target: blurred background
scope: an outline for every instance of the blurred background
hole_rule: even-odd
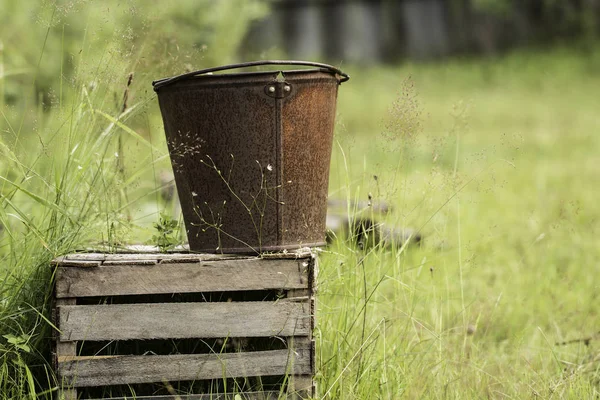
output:
[[[350,63],[370,64],[397,62],[405,60],[430,60],[459,55],[492,55],[521,46],[542,46],[557,42],[581,38],[594,39],[598,33],[598,20],[600,13],[600,3],[595,0],[526,0],[520,1],[502,0],[278,0],[272,2],[269,15],[253,23],[244,43],[244,49],[259,53],[275,48],[282,49],[286,55],[294,59],[315,58]]]

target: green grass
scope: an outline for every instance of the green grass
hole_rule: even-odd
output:
[[[446,63],[350,71],[353,79],[340,89],[339,113],[345,127],[338,135],[339,146],[334,151],[331,191],[339,195],[366,200],[368,192],[393,204],[396,210],[387,222],[420,229],[426,238],[422,247],[389,252],[376,249],[365,255],[341,244],[323,255],[320,279],[319,335],[321,339],[319,362],[321,392],[336,398],[483,398],[591,398],[598,395],[600,359],[598,342],[599,318],[597,308],[599,257],[597,223],[600,213],[596,199],[598,124],[600,76],[593,68],[598,64],[598,53],[585,56],[573,50],[557,49],[539,54],[517,53],[495,60],[450,61]],[[402,86],[419,93],[415,96],[400,95],[399,104],[410,113],[386,113]],[[583,341],[560,346],[555,343],[594,336],[587,346]]]
[[[600,391],[599,317],[597,303],[600,250],[597,228],[600,212],[596,199],[599,135],[600,51],[586,52],[573,46],[542,51],[517,52],[499,58],[371,68],[344,66],[353,78],[340,87],[330,186],[330,196],[350,200],[385,200],[395,208],[385,222],[420,230],[426,239],[421,247],[359,250],[343,240],[335,243],[321,254],[317,327],[319,396],[338,399],[453,398],[596,398]],[[230,61],[232,43],[216,43],[224,53],[195,53],[187,60],[185,48],[195,42],[190,25],[175,44],[166,39],[173,26],[147,16],[139,27],[123,7],[113,14],[91,11],[71,25],[63,23],[69,11],[61,8],[54,17],[47,3],[42,24],[23,37],[22,50],[4,33],[0,89],[6,100],[0,116],[0,275],[0,398],[47,398],[58,387],[48,363],[52,327],[48,324],[51,272],[47,263],[54,257],[101,240],[113,245],[150,240],[156,233],[152,226],[166,208],[158,198],[160,172],[169,168],[160,118],[149,80],[183,70],[189,60],[197,67]],[[224,32],[233,21],[202,22],[207,32]],[[127,75],[135,71],[126,112],[122,112]],[[31,19],[13,8],[15,33]],[[181,12],[169,10],[181,24],[188,19]],[[113,38],[112,33],[126,32],[130,23],[134,33]],[[109,15],[112,29],[98,29]],[[49,85],[35,95],[41,80]],[[44,25],[49,17],[59,22]]]

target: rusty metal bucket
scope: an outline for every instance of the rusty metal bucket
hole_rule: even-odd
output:
[[[199,252],[256,253],[325,245],[326,217],[329,170],[338,85],[350,78],[337,68],[324,64],[299,61],[260,61],[206,69],[152,82],[158,97],[177,187],[191,251]],[[262,65],[293,65],[313,68],[303,69],[211,74],[218,71]]]

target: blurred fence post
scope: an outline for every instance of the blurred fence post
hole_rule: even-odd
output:
[[[324,51],[324,44],[327,39],[324,35],[322,12],[317,2],[306,0],[299,0],[297,1],[288,1],[280,3],[284,6],[283,21],[284,33],[287,52],[290,57],[294,59],[322,59]]]
[[[381,1],[374,0],[372,1],[348,1],[326,2],[323,5],[325,12],[325,26],[327,45],[327,53],[333,62],[339,60],[369,64],[378,62],[382,60],[383,39]]]
[[[291,58],[328,60],[333,63],[348,62],[367,64],[385,61],[397,61],[402,58],[421,60],[462,53],[495,54],[499,51],[523,44],[533,40],[543,42],[549,38],[563,35],[571,37],[584,36],[592,43],[600,32],[600,0],[569,0],[547,3],[542,0],[534,0],[526,2],[509,2],[504,8],[490,7],[497,3],[478,3],[473,0],[271,0],[272,12],[270,16],[254,24],[242,50],[245,55],[255,55],[277,47]]]
[[[448,36],[448,31],[446,17],[446,9],[442,0],[406,0],[401,3],[402,7],[403,24],[405,26],[407,53],[410,58],[417,59],[426,59],[438,57],[449,54],[450,50],[450,42]]]

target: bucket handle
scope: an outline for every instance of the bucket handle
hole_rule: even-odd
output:
[[[337,68],[327,64],[314,62],[289,60],[265,60],[263,61],[255,61],[208,68],[183,74],[169,78],[160,79],[152,82],[153,87],[156,92],[161,87],[162,87],[187,78],[213,72],[257,66],[274,65],[305,66],[318,67],[329,71],[340,77],[339,79],[339,83],[347,82],[350,78],[349,75]]]

